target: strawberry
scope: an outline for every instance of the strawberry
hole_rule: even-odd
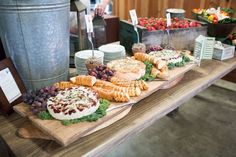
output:
[[[233,40],[233,35],[231,34],[227,36],[228,39]]]
[[[217,24],[218,22],[217,18],[216,20],[215,18],[212,22],[214,23],[212,24]]]
[[[178,19],[180,18],[176,17],[172,19],[177,22],[180,20]]]
[[[166,28],[166,19],[162,18],[158,18],[152,17],[150,18],[145,17],[141,18],[138,18],[139,22],[139,25],[147,28],[148,31],[159,30],[165,30]],[[181,28],[196,27],[200,27],[201,25],[197,21],[193,21],[189,22],[188,20],[181,20],[179,18],[175,18],[171,19],[172,21],[172,25],[168,27],[171,29],[176,28]],[[213,19],[216,20],[216,19],[217,18]]]
[[[193,21],[191,21],[189,25],[191,27],[195,27],[196,25],[197,24]]]
[[[139,25],[141,26],[145,26],[145,25],[144,21],[139,21]]]

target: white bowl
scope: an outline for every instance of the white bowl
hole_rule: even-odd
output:
[[[75,58],[77,58],[85,60],[91,57],[92,57],[92,50],[84,50],[80,51],[79,50],[76,54],[75,52]],[[94,53],[95,57],[99,58],[102,57],[103,58],[104,57],[104,53],[100,51],[96,50],[94,50]]]
[[[183,13],[181,14],[185,13],[185,10],[177,8],[170,8],[166,10],[167,12],[172,13]]]
[[[106,53],[120,53],[124,51],[125,51],[125,50],[124,46],[120,45],[112,44],[106,44],[108,45],[103,45],[98,48],[98,50],[103,52]]]
[[[74,61],[76,69],[77,69],[77,73],[80,74],[85,74],[87,73],[87,69],[85,63],[85,61],[91,57],[92,57],[92,50],[84,50],[82,51],[78,51],[80,52],[75,53]],[[104,58],[104,53],[100,51],[94,50],[94,53],[95,57],[99,59],[102,64],[103,64]]]

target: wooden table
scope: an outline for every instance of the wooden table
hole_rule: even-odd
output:
[[[75,157],[84,155],[85,156],[100,156],[124,141],[151,125],[157,120],[164,116],[200,92],[231,71],[236,68],[236,56],[235,58],[222,62],[214,60],[210,61],[204,61],[201,65],[201,67],[197,67],[193,70],[186,73],[184,79],[177,85],[169,89],[158,91],[150,96],[135,104],[129,114],[124,118],[106,128],[94,133],[94,134],[84,137],[67,147],[62,147],[55,143],[55,142],[37,139],[25,139],[19,138],[16,134],[16,130],[22,125],[25,120],[15,113],[7,118],[1,115],[0,116],[0,133],[16,155],[24,157],[29,156],[52,156]]]

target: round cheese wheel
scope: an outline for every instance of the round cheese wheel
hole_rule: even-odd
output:
[[[121,79],[130,80],[136,80],[140,78],[144,75],[145,75],[145,70],[146,66],[143,62],[130,58],[126,58],[124,59],[114,60],[108,63],[107,62],[107,66],[113,70],[115,70],[114,76]]]
[[[95,92],[88,88],[82,87],[83,86],[79,87],[68,88],[64,90],[59,91],[57,95],[54,97],[50,97],[47,102],[47,108],[49,112],[55,119],[62,120],[67,120],[80,118],[89,115],[93,113],[98,109],[99,105],[99,101]]]

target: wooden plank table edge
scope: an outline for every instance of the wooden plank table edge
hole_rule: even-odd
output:
[[[107,152],[112,148],[106,146],[113,146],[118,145],[122,143],[129,138],[137,134],[146,128],[150,126],[156,121],[175,109],[193,97],[198,93],[209,87],[211,85],[216,81],[224,76],[236,68],[236,64],[233,65],[229,67],[225,67],[228,69],[216,77],[213,77],[207,81],[207,82],[195,89],[185,95],[189,98],[187,99],[186,100],[185,96],[178,99],[176,99],[176,103],[174,105],[166,106],[161,110],[160,109],[158,113],[152,114],[145,114],[145,122],[139,123],[140,124],[135,127],[131,128],[132,127],[126,128],[125,128],[116,133],[115,136],[104,142],[95,148],[84,154],[82,155],[85,156],[92,156],[96,157],[104,155]],[[199,66],[192,70],[203,73],[201,68]],[[215,61],[222,65],[229,66],[229,64],[223,62],[217,61]]]
[[[115,123],[110,126],[95,133],[82,138],[78,141],[72,144],[68,147],[63,148],[54,142],[43,140],[23,140],[11,135],[6,135],[6,141],[10,146],[14,153],[20,156],[66,156],[100,156],[104,154],[111,149],[115,148],[119,144],[140,132],[147,127],[151,125],[156,121],[180,105],[187,100],[186,96],[189,93],[189,98],[208,87],[216,81],[231,71],[236,68],[236,57],[232,59],[222,62],[213,60],[212,62],[208,60],[207,64],[202,64],[202,67],[197,67],[187,73],[181,82],[172,88],[165,90],[161,90],[157,92],[142,100],[133,106],[129,114],[124,118]],[[9,122],[2,122],[4,125],[5,123],[15,132],[15,126],[12,127],[12,120]],[[198,87],[189,91],[187,89],[194,85]],[[20,148],[22,142],[29,146]],[[23,121],[21,117],[14,115],[19,118],[16,119],[22,121]],[[13,123],[14,125],[19,126],[17,122]],[[187,94],[185,95],[179,95],[183,93]],[[178,96],[183,97],[178,99]],[[2,132],[5,133],[4,129]],[[177,96],[177,99],[174,98]],[[10,134],[14,134],[13,132]]]

